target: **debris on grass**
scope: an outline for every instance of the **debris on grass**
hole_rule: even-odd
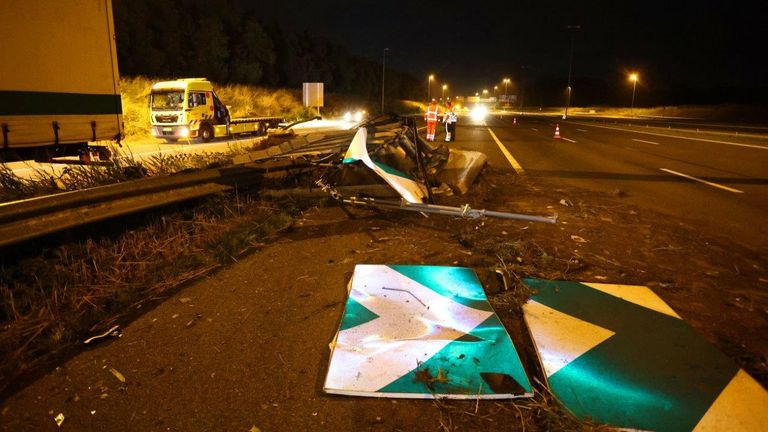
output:
[[[120,337],[119,329],[120,325],[113,325],[110,329],[103,333],[91,337],[83,341],[84,344],[88,344],[96,340],[99,340],[107,337],[108,336],[116,337]]]

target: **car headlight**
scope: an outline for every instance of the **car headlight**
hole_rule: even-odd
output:
[[[471,112],[470,114],[473,120],[478,121],[483,121],[485,118],[488,112],[486,107],[482,106],[476,106]]]
[[[363,117],[363,112],[361,111],[359,111],[355,113],[354,118],[355,122],[359,123],[360,122],[362,121]]]
[[[347,122],[351,122],[352,120],[352,114],[350,112],[346,112],[343,117],[344,121]]]

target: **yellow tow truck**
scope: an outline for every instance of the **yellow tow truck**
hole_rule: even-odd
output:
[[[168,142],[174,142],[180,139],[192,139],[197,138],[208,143],[216,137],[226,136],[231,137],[244,134],[266,134],[268,128],[275,128],[284,118],[274,116],[264,117],[231,118],[229,110],[220,100],[216,94],[211,83],[205,78],[187,78],[171,81],[159,82],[153,85],[149,96],[151,131],[153,136],[164,139]]]

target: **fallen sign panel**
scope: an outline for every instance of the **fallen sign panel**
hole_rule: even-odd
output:
[[[768,423],[768,392],[756,381],[690,327],[660,298],[645,286],[634,286],[525,279],[525,283],[535,292],[522,309],[551,391],[575,415],[624,428],[663,431],[719,430],[740,431],[762,430]]]
[[[498,399],[533,396],[531,386],[511,339],[489,303],[475,273],[470,268],[408,265],[357,265],[349,285],[349,293],[339,330],[331,345],[332,351],[324,388],[327,393],[362,396],[413,398]]]

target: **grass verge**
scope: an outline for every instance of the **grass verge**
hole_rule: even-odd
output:
[[[55,355],[67,351],[89,336],[101,332],[148,303],[164,297],[182,284],[230,262],[271,235],[290,226],[292,219],[290,215],[272,205],[254,199],[246,195],[221,195],[209,198],[194,208],[154,217],[147,226],[98,239],[90,239],[45,250],[35,256],[4,264],[0,271],[0,397],[11,389],[15,379],[45,363]]]

